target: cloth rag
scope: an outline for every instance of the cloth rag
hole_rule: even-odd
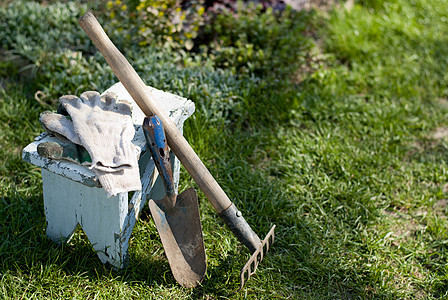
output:
[[[69,95],[60,97],[59,102],[67,112],[68,116],[50,112],[43,112],[40,117],[40,122],[45,130],[60,137],[61,136],[76,144],[83,146],[90,155],[92,162],[89,168],[94,170],[108,197],[124,192],[140,190],[141,186],[136,148],[132,143],[135,131],[131,116],[131,106],[129,102],[118,101],[113,94],[107,94],[103,96],[94,91],[83,92],[80,97]]]

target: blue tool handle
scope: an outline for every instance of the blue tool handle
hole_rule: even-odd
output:
[[[172,168],[170,160],[169,149],[167,143],[165,134],[162,123],[159,117],[155,115],[149,117],[145,117],[143,124],[144,134],[153,159],[158,170],[165,187],[166,192],[167,196],[171,198],[176,196],[176,192],[174,186]]]

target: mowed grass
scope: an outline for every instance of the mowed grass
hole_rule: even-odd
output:
[[[261,238],[276,223],[276,242],[258,270],[240,293],[232,294],[238,287],[238,274],[250,254],[230,233],[201,193],[199,198],[208,262],[207,276],[201,286],[192,290],[179,287],[172,276],[148,209],[144,210],[133,232],[130,245],[130,266],[122,271],[114,271],[100,263],[84,234],[79,230],[69,244],[58,246],[45,237],[45,221],[39,169],[20,161],[21,149],[41,132],[37,119],[43,107],[33,99],[36,85],[12,73],[10,64],[2,63],[2,89],[0,93],[1,200],[0,205],[0,293],[5,299],[36,298],[114,299],[123,298],[172,298],[331,299],[429,299],[448,297],[447,254],[448,236],[447,232],[448,188],[447,182],[448,108],[448,2],[435,0],[398,1],[366,1],[349,11],[338,8],[328,12],[312,12],[305,16],[307,47],[300,49],[303,62],[289,77],[241,76],[188,59],[171,61],[169,52],[127,53],[148,84],[188,97],[195,102],[197,110],[184,129],[187,139]],[[196,185],[183,169],[181,176],[181,189]],[[113,83],[112,76],[103,76],[106,80],[94,84],[104,88]],[[64,92],[47,89],[55,94]]]

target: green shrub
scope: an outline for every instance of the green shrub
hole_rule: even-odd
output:
[[[113,41],[124,53],[146,83],[155,87],[176,93],[193,100],[205,122],[238,126],[267,119],[275,119],[274,115],[288,111],[295,96],[289,99],[273,94],[274,86],[288,88],[288,81],[309,45],[308,38],[303,35],[307,20],[305,15],[288,10],[280,14],[268,9],[265,13],[260,7],[241,5],[236,13],[226,12],[220,13],[205,30],[204,39],[196,39],[204,45],[201,53],[182,50],[175,43],[167,43],[167,37],[185,34],[192,31],[168,32],[162,33],[159,42],[146,45],[132,43],[133,38],[145,41],[145,35],[134,35],[136,21],[132,18],[130,23],[123,22],[126,12],[134,7],[134,12],[146,12],[150,5],[159,6],[169,3],[174,7],[174,2],[160,2],[144,1],[137,5],[131,1],[115,2],[107,4],[114,9],[120,9],[120,15],[116,14],[114,20],[100,21]],[[0,10],[0,16],[10,25],[2,25],[2,47],[17,54],[28,57],[30,66],[35,69],[34,88],[42,92],[44,102],[54,105],[58,97],[64,94],[77,94],[90,89],[102,91],[117,81],[101,54],[95,48],[77,23],[77,19],[88,9],[85,5],[76,5],[73,1],[63,5],[59,4],[40,5],[33,2],[18,2]],[[170,14],[166,14],[157,26],[171,22]],[[44,27],[50,22],[52,26],[48,31],[52,39],[47,38]],[[256,101],[262,94],[262,102],[267,111]],[[272,80],[262,80],[259,76],[271,76]],[[5,64],[10,70],[16,70],[9,64]],[[255,111],[258,119],[251,118]],[[52,14],[58,15],[50,21]]]
[[[32,62],[40,62],[46,54],[46,56],[65,48],[69,48],[73,50],[89,50],[90,43],[89,39],[79,26],[77,21],[79,17],[87,11],[87,6],[78,4],[74,2],[62,3],[57,3],[45,6],[35,2],[17,1],[6,7],[0,7],[0,42],[0,46],[5,49],[12,50],[15,54],[19,54],[27,58]]]
[[[240,4],[236,13],[228,11],[223,11],[217,14],[213,22],[205,27],[205,40],[209,40],[207,49],[214,61],[217,67],[232,69],[235,73],[252,74],[263,76],[267,75],[288,76],[303,60],[303,50],[309,48],[309,40],[305,35],[309,18],[305,13],[296,12],[289,8],[282,12],[277,12],[269,7],[265,12],[261,6]]]
[[[138,2],[134,0],[124,1],[108,1],[107,7],[109,8],[112,21],[108,27],[110,32],[114,30],[125,39],[127,44],[138,44],[144,47],[148,45],[161,45],[166,43],[175,48],[182,48],[199,52],[212,59],[215,67],[229,69],[235,74],[249,74],[259,76],[272,74],[276,76],[286,76],[303,61],[302,50],[309,48],[309,40],[304,33],[307,29],[309,18],[309,14],[297,12],[289,8],[283,11],[275,11],[271,8],[265,9],[261,6],[239,2],[236,11],[229,10],[209,11],[205,12],[202,1],[190,1],[187,7],[181,7],[179,1],[171,0],[156,1],[148,0]]]
[[[382,10],[385,8],[385,4],[390,3],[396,3],[399,1],[393,0],[360,0],[359,3],[360,4],[365,7],[370,9],[377,10]]]
[[[201,1],[189,1],[188,7],[182,8],[180,2],[176,0],[144,0],[140,1],[130,0],[126,1],[116,0],[107,2],[107,8],[110,13],[111,27],[115,27],[120,32],[126,29],[126,35],[129,41],[144,46],[155,43],[159,45],[167,43],[175,47],[184,47],[189,50],[193,47],[193,39],[196,38],[200,27],[203,23],[204,8]]]
[[[34,2],[19,1],[0,8],[0,19],[4,20],[0,25],[0,47],[4,49],[11,54],[26,58],[16,70],[19,72],[24,69],[31,70],[34,74],[34,85],[36,89],[40,89],[49,101],[68,91],[74,92],[91,85],[91,74],[95,74],[87,60],[82,56],[81,52],[92,53],[93,47],[88,37],[79,26],[76,20],[87,11],[87,6],[73,2],[44,5]]]

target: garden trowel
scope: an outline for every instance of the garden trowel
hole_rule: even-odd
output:
[[[176,189],[173,180],[172,166],[170,160],[170,155],[162,123],[160,119],[155,115],[145,118],[143,125],[144,132],[146,140],[161,179],[165,187],[166,194],[162,200],[149,200],[149,207],[160,237],[173,274],[177,282],[184,287],[195,287],[203,278],[206,272],[206,257],[199,212],[197,195],[196,191],[192,188],[186,190],[179,195],[176,194]]]

